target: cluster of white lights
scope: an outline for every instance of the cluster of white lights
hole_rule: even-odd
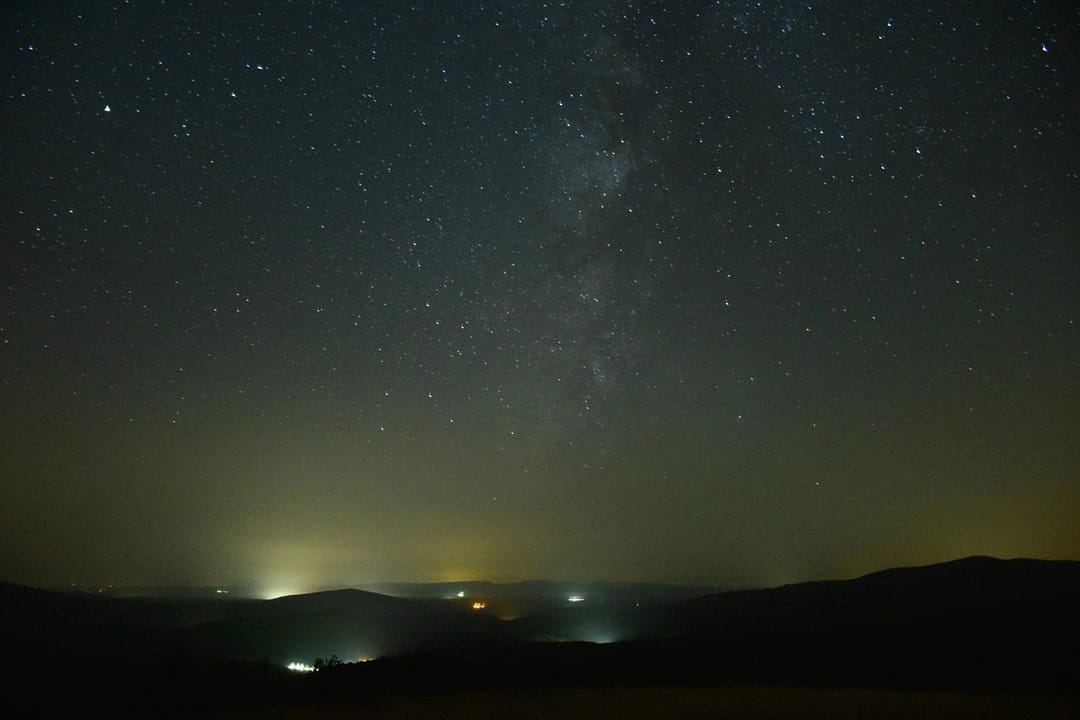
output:
[[[299,672],[314,672],[315,670],[314,666],[298,662],[292,662],[287,665],[287,668],[292,671]]]
[[[585,598],[581,595],[570,595],[567,599],[568,602],[575,603],[583,602]]]

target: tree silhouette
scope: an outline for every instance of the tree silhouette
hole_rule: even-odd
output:
[[[336,654],[332,654],[329,658],[316,657],[313,663],[313,666],[316,671],[326,668],[341,665],[342,661]]]

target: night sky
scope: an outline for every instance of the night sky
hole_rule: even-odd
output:
[[[571,579],[777,584],[980,554],[1080,559],[1080,30],[1075,2],[705,2],[700,0],[563,2],[174,2],[121,2],[5,2],[0,23],[0,578],[30,584],[249,584],[270,593],[384,581]]]

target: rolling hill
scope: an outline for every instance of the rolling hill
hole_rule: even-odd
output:
[[[139,678],[138,687],[209,687],[248,688],[248,697],[298,688],[335,697],[436,689],[633,685],[796,685],[1074,693],[1080,685],[1080,562],[1011,560],[976,557],[929,566],[891,569],[849,580],[804,583],[772,588],[636,601],[633,593],[612,593],[606,602],[582,602],[505,622],[458,600],[397,598],[359,590],[342,590],[264,600],[178,600],[101,597],[0,584],[0,627],[11,659],[24,668],[61,668],[95,688],[100,668],[121,669]],[[285,663],[335,655],[345,662],[307,683],[282,671]],[[243,667],[260,668],[255,682]]]

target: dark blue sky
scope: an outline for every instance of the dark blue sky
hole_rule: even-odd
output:
[[[505,2],[6,3],[3,16],[0,189],[0,471],[3,475],[1,578],[37,584],[240,583],[296,589],[384,580],[560,578],[770,583],[839,575],[972,554],[1080,557],[1080,355],[1077,10],[1071,2]]]

